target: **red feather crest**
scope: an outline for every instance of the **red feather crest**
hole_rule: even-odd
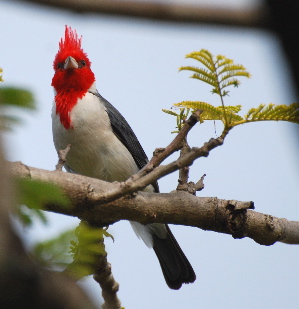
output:
[[[87,55],[83,50],[81,46],[82,36],[79,38],[76,31],[66,25],[65,28],[65,35],[64,39],[62,38],[59,43],[59,49],[54,60],[53,67],[55,71],[57,68],[58,63],[63,62],[69,56],[71,56],[78,61],[85,58],[86,66],[90,67],[91,62],[89,60]]]

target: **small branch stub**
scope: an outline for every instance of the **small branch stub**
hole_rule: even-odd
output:
[[[200,191],[204,189],[204,182],[203,182],[206,175],[205,173],[195,185],[195,189],[196,191]]]
[[[244,232],[244,230],[246,226],[247,213],[247,209],[254,209],[254,204],[253,202],[245,203],[241,203],[237,201],[234,200],[230,200],[228,204],[226,208],[226,209],[228,213],[228,227],[232,234],[233,238],[238,239],[245,237]]]
[[[66,148],[64,150],[60,150],[58,151],[58,155],[59,159],[55,170],[58,171],[62,171],[62,169],[66,161],[66,157],[71,148],[71,144],[68,144]]]

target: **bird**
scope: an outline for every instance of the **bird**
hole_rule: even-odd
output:
[[[109,182],[124,181],[144,167],[147,163],[148,159],[134,132],[126,120],[115,107],[111,104],[97,91],[95,75],[91,69],[91,62],[82,47],[82,36],[78,37],[77,31],[66,25],[64,36],[59,42],[59,47],[53,63],[54,74],[51,85],[54,89],[54,98],[52,112],[52,128],[54,144],[57,152],[71,145],[64,164],[66,171],[103,180]],[[193,283],[196,278],[194,270],[172,233],[168,225],[157,223],[143,225],[137,222],[131,221],[132,228],[138,237],[142,239],[147,246],[153,249],[157,256],[166,282],[169,288],[176,290],[180,289],[183,283]],[[147,187],[145,191],[159,193],[159,188],[157,182]]]

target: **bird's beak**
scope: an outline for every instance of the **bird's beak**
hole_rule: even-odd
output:
[[[76,69],[78,68],[78,64],[76,60],[72,57],[71,56],[67,57],[64,63],[64,69],[68,69],[73,68],[71,69]]]

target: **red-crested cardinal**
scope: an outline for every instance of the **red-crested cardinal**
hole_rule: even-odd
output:
[[[91,69],[91,63],[81,46],[81,39],[70,27],[66,26],[64,39],[61,39],[53,65],[55,73],[52,80],[55,96],[52,113],[52,126],[54,143],[57,151],[64,149],[71,143],[71,149],[67,154],[65,166],[67,171],[111,182],[116,181],[124,181],[137,172],[147,163],[147,157],[134,132],[119,111],[100,95],[96,88],[95,76]],[[196,276],[191,265],[167,225],[163,224],[153,224],[143,225],[137,222],[130,222],[137,236],[143,240],[148,247],[153,248],[159,260],[166,282],[171,289],[179,289],[183,283],[191,283],[195,281]],[[147,187],[145,190],[149,192],[159,192],[157,183]]]

